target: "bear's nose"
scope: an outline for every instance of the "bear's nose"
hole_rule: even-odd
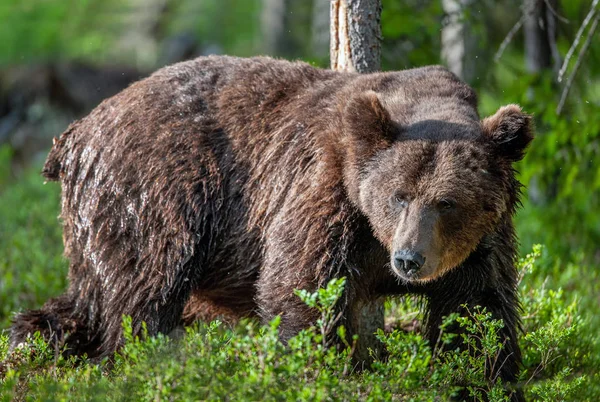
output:
[[[419,253],[408,250],[399,250],[394,253],[394,264],[397,270],[403,271],[408,274],[413,274],[419,271],[425,262],[425,258]]]

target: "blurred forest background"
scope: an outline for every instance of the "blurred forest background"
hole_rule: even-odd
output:
[[[597,14],[590,15],[591,22],[580,38],[578,31],[591,9],[597,9],[597,1],[585,0],[383,0],[382,27],[382,66],[384,70],[396,70],[431,64],[446,64],[479,91],[482,116],[490,114],[503,103],[519,103],[536,117],[538,137],[520,168],[522,180],[527,186],[525,210],[519,222],[524,249],[529,250],[534,242],[541,242],[562,256],[570,257],[583,251],[587,262],[600,262],[600,164],[596,156],[600,151],[600,51],[598,38],[592,35],[583,55],[577,59],[589,30],[596,28]],[[292,59],[301,59],[327,68],[329,61],[329,0],[3,0],[0,5],[0,121],[0,143],[11,156],[3,159],[0,187],[19,177],[25,167],[41,163],[52,141],[74,119],[86,114],[103,99],[161,66],[200,55],[223,54],[246,56],[265,54]],[[559,70],[570,47],[579,37],[579,45],[567,66],[565,79],[558,83]],[[570,74],[578,68],[559,115],[557,110]]]
[[[11,312],[40,305],[50,296],[58,295],[65,286],[66,263],[62,257],[61,231],[56,218],[59,211],[59,188],[54,183],[44,187],[38,173],[54,136],[58,136],[71,121],[88,113],[98,102],[164,65],[201,55],[222,54],[245,56],[264,54],[291,59],[301,59],[326,68],[329,64],[329,0],[1,0],[0,13],[0,329],[8,327]],[[594,34],[600,17],[599,0],[383,0],[382,25],[382,69],[397,70],[432,64],[446,64],[478,91],[481,116],[491,115],[501,104],[518,103],[535,116],[537,135],[525,160],[519,164],[520,178],[525,185],[522,208],[516,220],[524,256],[537,243],[544,244],[541,269],[528,285],[564,289],[578,304],[582,316],[590,323],[589,337],[600,322],[596,313],[600,299],[600,37]]]

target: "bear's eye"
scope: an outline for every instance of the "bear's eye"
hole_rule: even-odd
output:
[[[392,205],[396,207],[402,208],[406,208],[408,206],[408,202],[407,197],[405,194],[398,192],[392,196],[391,200],[390,200]]]
[[[442,211],[443,212],[448,211],[454,208],[455,207],[455,203],[453,200],[447,199],[441,199],[440,201],[439,199],[437,206],[438,210]]]

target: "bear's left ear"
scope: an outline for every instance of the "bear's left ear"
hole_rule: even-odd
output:
[[[482,123],[484,135],[491,140],[499,156],[503,157],[512,162],[520,161],[524,156],[527,147],[534,137],[533,132],[532,116],[522,112],[519,106],[514,104],[501,107],[494,115],[484,119]]]

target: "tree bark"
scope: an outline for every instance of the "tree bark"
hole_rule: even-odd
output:
[[[330,47],[331,70],[365,73],[380,71],[381,45],[381,0],[331,0]],[[368,364],[376,357],[380,357],[383,349],[375,334],[376,330],[384,327],[384,305],[382,300],[373,301],[356,301],[352,308],[352,331],[360,337],[354,353],[354,359],[360,364]]]
[[[380,24],[381,14],[381,0],[331,0],[331,33],[330,47],[331,69],[342,71],[355,71],[361,73],[366,73],[380,70],[381,48],[381,28]]]
[[[545,0],[524,0],[524,4],[523,8],[525,15],[524,29],[526,66],[527,70],[532,73],[538,73],[548,69],[553,69],[557,71],[560,66],[560,57],[556,48],[555,32],[556,22],[556,18],[552,10],[548,5]],[[548,0],[551,6],[556,3],[554,1]]]
[[[285,29],[286,21],[286,13],[288,4],[286,0],[263,0],[261,19],[262,33],[264,47],[264,51],[268,54],[273,55],[279,55],[284,54],[288,46],[289,37],[286,33]]]
[[[524,40],[525,62],[527,71],[533,74],[538,74],[546,70],[553,70],[556,76],[560,68],[561,61],[556,46],[556,17],[548,5],[555,6],[556,2],[552,0],[524,0],[523,4],[524,22]],[[544,204],[556,198],[557,192],[556,188],[557,178],[553,177],[548,186],[541,185],[536,174],[530,181],[528,185],[528,197],[533,203]],[[528,87],[526,94],[530,100],[535,98],[535,92],[534,87]]]
[[[326,58],[329,50],[329,24],[330,26],[329,16],[330,0],[313,0],[312,16],[311,27],[312,31],[311,44],[312,51],[315,56],[319,58]]]
[[[123,21],[123,26],[128,27],[121,36],[119,42],[116,47],[120,53],[132,53],[135,58],[137,68],[144,69],[148,69],[156,65],[159,54],[159,39],[158,35],[160,27],[168,7],[169,0],[127,0],[127,4],[129,12],[125,14],[125,18]]]
[[[442,59],[449,69],[463,80],[467,82],[472,82],[475,76],[475,69],[474,56],[476,43],[472,35],[470,35],[469,23],[466,19],[466,11],[471,4],[473,0],[442,0],[442,6],[445,16],[441,34],[441,44],[442,48],[441,53]]]

